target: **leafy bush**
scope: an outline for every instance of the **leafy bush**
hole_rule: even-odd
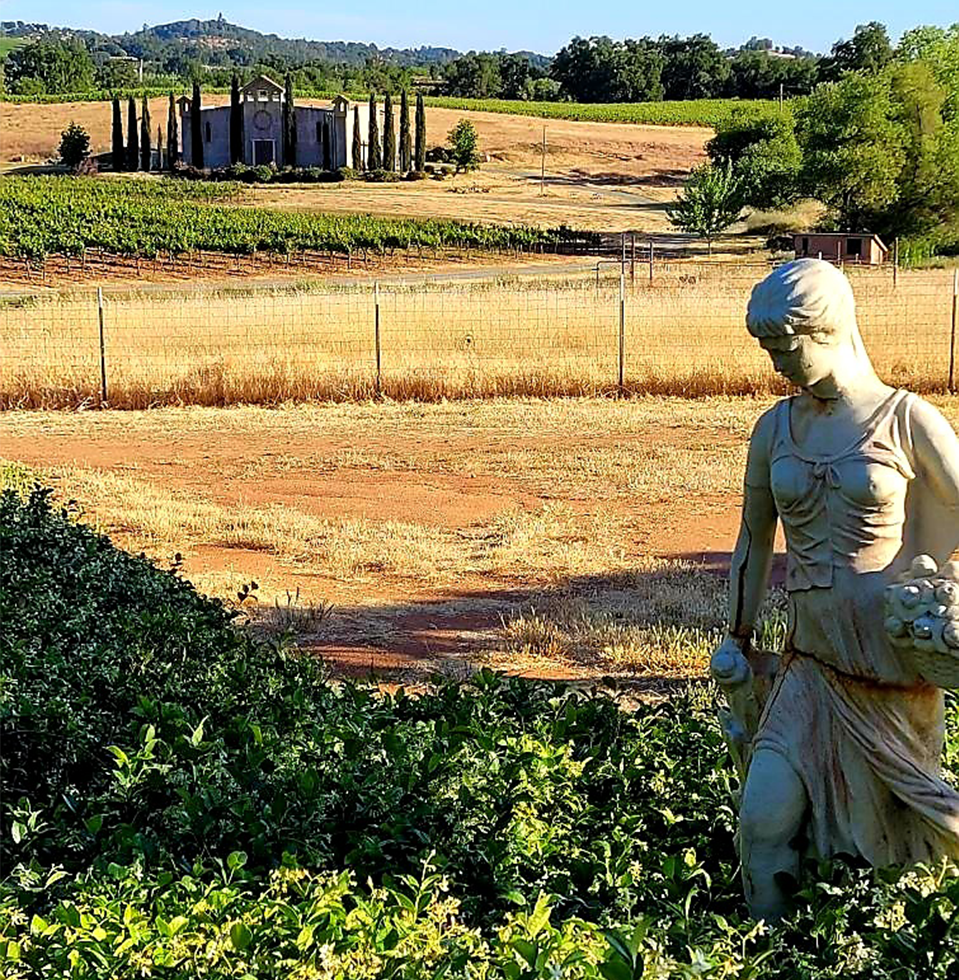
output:
[[[425,160],[429,163],[455,163],[454,152],[452,148],[443,146],[436,146],[426,150],[425,155]]]
[[[365,180],[372,182],[398,182],[402,180],[402,175],[395,171],[388,170],[382,169],[371,170],[364,173]]]
[[[479,167],[478,140],[478,135],[473,123],[466,119],[462,119],[449,131],[447,139],[452,151],[452,162],[455,163],[456,172],[463,170],[468,171]]]
[[[605,696],[481,672],[468,687],[444,683],[418,697],[326,682],[318,664],[284,647],[258,644],[233,627],[222,603],[200,597],[177,574],[116,550],[12,470],[0,502],[0,617],[0,725],[6,879],[0,883],[0,973],[11,980],[39,977],[315,977],[626,978],[950,978],[958,968],[959,879],[953,866],[902,873],[823,867],[789,924],[772,934],[744,917],[733,839],[733,783],[709,695],[693,692],[628,714]],[[950,765],[956,765],[959,712],[950,704]]]
[[[90,154],[90,136],[77,122],[71,122],[67,128],[62,132],[59,148],[60,159],[64,165],[76,169]]]

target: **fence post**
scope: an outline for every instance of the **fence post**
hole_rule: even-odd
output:
[[[625,391],[625,266],[621,267],[619,290],[619,338],[618,361],[618,381],[619,395],[623,395]]]
[[[382,392],[381,359],[380,307],[379,290],[379,285],[377,281],[374,284],[374,316],[375,338],[376,374],[375,388],[377,397],[381,396]]]
[[[101,391],[101,404],[107,404],[107,381],[105,359],[104,311],[102,288],[97,286],[98,322],[99,336],[100,371]]]
[[[956,345],[957,335],[957,312],[959,312],[959,269],[955,269],[953,277],[952,312],[951,323],[951,331],[950,354],[948,388],[951,393],[955,392]]]
[[[899,260],[899,237],[897,236],[894,241],[893,258],[893,287],[897,289],[898,282]]]
[[[634,231],[630,233],[630,277],[631,281],[635,281],[635,264],[636,258],[635,235]]]
[[[649,242],[649,283],[653,284],[654,268],[654,245],[652,237]]]

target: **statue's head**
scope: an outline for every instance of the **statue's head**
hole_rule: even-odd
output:
[[[842,272],[826,261],[805,258],[790,262],[776,269],[753,289],[747,312],[747,328],[770,356],[776,371],[795,384],[807,388],[832,373],[838,356],[866,357],[856,322],[854,297],[848,280]]]

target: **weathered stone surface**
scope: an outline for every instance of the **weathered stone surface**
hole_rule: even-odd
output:
[[[729,635],[713,656],[713,674],[730,701],[722,721],[744,782],[740,813],[740,844],[747,901],[755,917],[781,918],[804,856],[854,855],[878,866],[959,855],[959,794],[939,776],[944,735],[942,686],[959,686],[957,563],[948,561],[959,544],[959,438],[938,411],[919,397],[887,386],[875,374],[857,327],[852,292],[843,274],[825,261],[802,259],[777,269],[754,289],[747,314],[747,327],[768,352],[777,371],[800,389],[761,417],[752,436],[744,484],[742,526],[732,561]],[[768,656],[760,662],[751,646],[752,630],[767,587],[775,529],[781,520],[787,544],[788,637],[769,684]]]

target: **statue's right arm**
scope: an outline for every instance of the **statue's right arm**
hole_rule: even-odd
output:
[[[744,644],[751,638],[758,614],[766,593],[770,574],[778,515],[769,480],[775,410],[770,410],[759,419],[751,437],[744,486],[742,513],[739,535],[731,560],[729,617],[728,626],[730,637]]]

